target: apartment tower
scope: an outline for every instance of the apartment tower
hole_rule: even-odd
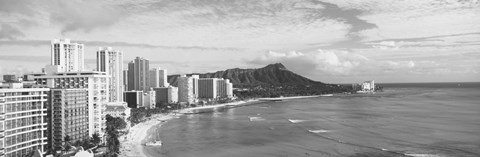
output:
[[[135,58],[135,59],[128,64],[128,90],[140,90],[145,92],[149,90],[150,86],[148,85],[150,84],[149,79],[149,60],[138,57]]]
[[[124,83],[123,79],[123,56],[122,52],[117,50],[113,50],[110,46],[106,48],[100,48],[97,52],[97,71],[104,72],[105,72],[110,76],[109,81],[109,102],[119,102],[123,101],[123,94],[124,86],[123,88]]]
[[[73,43],[70,42],[70,39],[54,39],[51,43],[51,65],[54,66],[58,67],[59,71],[60,72],[83,71],[84,69],[84,46],[83,44]]]

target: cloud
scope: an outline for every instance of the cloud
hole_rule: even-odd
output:
[[[95,41],[72,40],[72,42],[84,44],[87,46],[102,47],[126,47],[149,48],[171,49],[190,50],[202,50],[225,51],[239,51],[243,50],[242,48],[228,47],[212,47],[190,46],[165,46],[161,45],[145,44],[138,43],[120,42]],[[49,46],[51,41],[49,40],[11,40],[7,41],[0,41],[0,46],[7,45],[12,46],[10,45],[32,46]]]
[[[24,37],[25,35],[24,33],[8,24],[2,24],[0,30],[0,39],[7,39],[12,40],[16,39],[20,37]]]
[[[27,5],[33,1],[25,0],[0,0],[0,12],[3,12],[9,14],[11,13],[18,14],[33,15],[35,12],[32,10],[31,5]]]
[[[269,51],[255,59],[246,61],[251,64],[262,65],[278,62],[285,64],[290,69],[293,71],[312,76],[345,76],[352,75],[379,74],[403,71],[408,71],[411,69],[415,68],[415,61],[408,61],[375,60],[366,57],[362,55],[347,51],[329,50],[324,50],[320,49],[316,51],[307,53],[297,52],[293,51],[285,53]]]
[[[118,6],[112,5],[107,5],[101,2],[93,0],[79,1],[74,0],[70,1],[57,0],[50,3],[50,9],[53,9],[51,13],[50,17],[53,23],[59,23],[63,24],[62,33],[70,32],[80,30],[88,32],[96,28],[110,26],[114,24],[121,19],[126,15],[124,11]]]

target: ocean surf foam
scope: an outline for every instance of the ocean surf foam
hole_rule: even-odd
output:
[[[408,156],[417,157],[445,157],[441,155],[429,154],[424,154],[410,153],[405,153],[404,155]]]
[[[291,119],[287,119],[289,122],[294,123],[298,123],[306,121],[307,120],[299,120]]]
[[[309,132],[314,133],[327,133],[332,131],[329,130],[308,130]]]
[[[250,121],[261,121],[266,120],[261,117],[255,117],[251,116],[253,117],[249,117]]]

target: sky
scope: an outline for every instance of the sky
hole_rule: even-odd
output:
[[[169,74],[176,74],[213,72],[233,68],[259,68],[272,63],[283,63],[289,70],[314,80],[330,83],[350,83],[371,80],[384,83],[397,82],[480,82],[480,0],[474,0],[110,0],[106,1],[94,0],[0,0],[0,74],[21,74],[41,71],[41,68],[50,63],[50,43],[52,39],[68,38],[75,42],[85,44],[86,67],[91,70],[95,69],[96,52],[99,47],[111,47],[124,52],[124,63],[128,62],[139,56],[150,60],[150,67],[158,67],[168,69]]]

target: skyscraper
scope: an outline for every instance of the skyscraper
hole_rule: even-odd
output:
[[[58,40],[60,39],[54,39],[51,43],[51,65],[59,67],[60,72],[83,71],[84,69],[84,45],[82,44],[74,43],[70,43],[70,39]]]
[[[232,86],[233,88],[233,86],[229,79],[225,79],[221,78],[217,80],[217,97],[223,98],[226,97],[232,97],[233,95]]]
[[[149,60],[138,57],[135,58],[135,59],[128,64],[128,90],[140,90],[145,91],[145,92],[149,90],[149,83],[150,85],[149,78]]]
[[[183,102],[188,104],[192,104],[195,102],[196,98],[194,94],[194,78],[192,77],[188,77],[185,75],[183,75],[178,78],[178,102]]]
[[[202,78],[198,80],[198,97],[201,98],[216,98],[217,96],[217,78]]]
[[[167,87],[169,86],[167,78],[167,71],[166,69],[154,68],[152,69],[151,69],[149,73],[150,77],[150,88]]]
[[[110,76],[109,81],[109,102],[121,102],[123,99],[123,89],[124,91],[123,83],[124,85],[123,76],[123,55],[121,51],[115,50],[114,50],[110,47],[106,48],[100,48],[97,52],[97,71],[105,72]]]
[[[123,91],[128,91],[128,87],[129,89],[128,84],[128,70],[123,70],[123,87],[124,87]]]
[[[193,90],[194,99],[197,99],[198,97],[198,89],[199,91],[198,85],[199,75],[192,75],[191,78],[192,76]]]

